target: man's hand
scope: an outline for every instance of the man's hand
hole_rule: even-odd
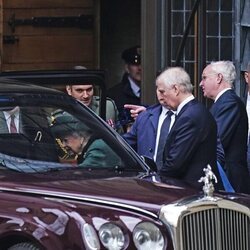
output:
[[[107,124],[113,128],[115,128],[115,124],[113,120],[111,119],[109,119],[105,122],[107,122]]]
[[[130,109],[130,113],[132,118],[135,120],[139,114],[141,112],[146,110],[147,109],[143,106],[130,104],[125,104],[124,107],[126,109]]]

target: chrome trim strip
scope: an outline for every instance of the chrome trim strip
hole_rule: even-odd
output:
[[[93,198],[76,196],[75,194],[67,195],[64,194],[59,192],[44,191],[32,189],[26,189],[22,188],[18,189],[14,189],[1,187],[0,191],[5,191],[15,193],[29,194],[40,195],[38,196],[44,195],[49,197],[44,197],[44,199],[49,200],[56,200],[65,201],[65,199],[72,200],[75,202],[81,202],[94,203],[99,205],[112,206],[118,208],[126,209],[145,214],[146,215],[158,220],[159,218],[157,215],[151,212],[141,208],[134,206],[122,203]]]

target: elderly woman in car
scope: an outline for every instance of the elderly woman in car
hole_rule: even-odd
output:
[[[71,155],[75,155],[79,167],[94,168],[99,168],[104,167],[111,168],[117,165],[119,165],[120,159],[106,143],[101,139],[95,137],[93,131],[82,123],[82,122],[65,112],[63,112],[55,117],[52,123],[51,128],[52,132],[56,138],[60,140],[61,147],[65,150]]]

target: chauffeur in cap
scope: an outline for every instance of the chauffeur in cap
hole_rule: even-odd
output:
[[[140,105],[141,103],[140,99],[141,79],[141,75],[142,71],[141,66],[141,50],[140,46],[134,46],[123,51],[121,56],[125,63],[125,72],[120,83],[111,88],[107,91],[107,95],[114,100],[118,109],[120,117],[119,118],[121,125],[125,125],[125,126],[134,120],[131,118],[129,110],[124,109],[124,104],[131,104]]]
[[[69,153],[69,155],[75,155],[79,167],[97,168],[106,167],[113,167],[119,164],[120,160],[110,147],[101,139],[95,137],[93,132],[91,129],[71,115],[65,112],[60,112],[53,120],[51,126],[51,130],[56,139],[61,141],[61,147]]]

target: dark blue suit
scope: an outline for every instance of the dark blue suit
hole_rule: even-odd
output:
[[[155,144],[157,132],[159,116],[160,116],[162,110],[162,106],[159,104],[148,107],[145,111],[140,113],[134,123],[129,132],[123,135],[123,138],[134,148],[136,152],[140,155],[146,156],[152,159],[153,159],[155,148]]]
[[[250,180],[247,168],[247,148],[248,126],[248,120],[246,110],[244,104],[241,100],[236,94],[233,90],[228,90],[220,96],[216,102],[212,106],[210,110],[215,119],[217,123],[218,131],[225,153],[225,167],[227,175],[230,181],[234,188],[238,192],[250,193],[249,184]]]
[[[216,164],[217,132],[217,128],[215,120],[205,106],[195,100],[192,100],[183,107],[177,116],[174,124],[168,136],[164,150],[163,162],[163,166],[160,172],[161,175],[168,176],[183,180],[196,187],[201,187],[202,183],[198,183],[199,178],[204,175],[203,168],[207,167],[207,163],[211,166],[212,170],[217,177],[218,181],[216,185],[216,189],[223,189],[223,188]]]
[[[249,142],[250,138],[248,136],[248,142],[247,157],[247,161],[248,171],[250,175],[250,146]],[[247,109],[246,105],[247,106],[248,90],[246,89],[243,95],[242,100],[245,106]],[[250,124],[247,125],[250,126]]]

